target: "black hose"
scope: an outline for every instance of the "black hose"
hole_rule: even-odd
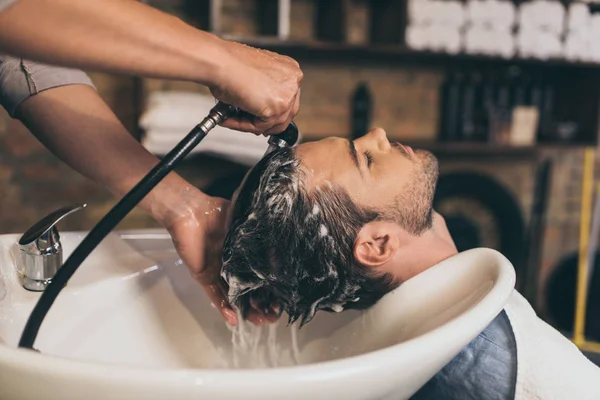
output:
[[[200,143],[211,129],[229,116],[236,109],[223,103],[218,103],[207,117],[199,124],[166,155],[135,187],[122,198],[88,234],[58,271],[39,299],[26,324],[19,343],[19,347],[32,349],[40,327],[47,313],[62,289],[80,265],[95,248],[148,193],[196,146]]]

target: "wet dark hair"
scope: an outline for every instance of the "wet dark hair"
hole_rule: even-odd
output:
[[[354,243],[361,228],[367,223],[381,218],[381,213],[355,204],[344,189],[331,184],[309,190],[304,185],[305,173],[292,148],[278,150],[266,156],[248,174],[234,197],[230,229],[224,243],[222,277],[229,284],[229,301],[244,313],[250,308],[250,301],[265,308],[276,300],[280,305],[280,311],[288,314],[290,323],[300,320],[301,326],[310,321],[318,310],[337,311],[344,309],[366,309],[399,285],[390,274],[377,273],[355,262],[353,255]]]

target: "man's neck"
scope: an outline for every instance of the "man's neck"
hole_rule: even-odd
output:
[[[421,235],[422,236],[408,238],[408,243],[399,250],[387,269],[401,281],[405,281],[415,276],[431,267],[452,256],[457,254],[458,252],[452,240],[444,223],[437,218],[434,219],[432,228]]]

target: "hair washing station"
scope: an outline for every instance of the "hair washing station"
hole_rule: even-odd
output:
[[[245,324],[238,330],[228,327],[181,263],[167,233],[161,230],[110,232],[141,198],[133,195],[134,189],[90,232],[64,232],[60,235],[51,225],[61,215],[54,215],[26,234],[0,236],[0,398],[15,400],[37,398],[53,400],[140,398],[145,399],[239,399],[241,392],[246,399],[328,399],[332,398],[357,399],[377,398],[406,399],[417,391],[490,323],[502,309],[512,292],[515,281],[514,268],[504,256],[490,249],[476,249],[461,253],[438,264],[401,285],[367,311],[348,311],[341,313],[320,313],[300,330],[285,325],[285,317],[277,325],[259,328]],[[146,183],[148,192],[160,179],[160,168],[174,163],[203,138],[189,135],[173,152],[177,157],[166,157]],[[36,258],[44,253],[42,246],[49,246],[61,255],[52,254],[48,265]],[[48,274],[64,254],[67,261],[47,286]],[[45,288],[42,292],[28,290],[23,286]],[[244,336],[241,328],[252,332]],[[106,221],[112,214],[117,220]]]

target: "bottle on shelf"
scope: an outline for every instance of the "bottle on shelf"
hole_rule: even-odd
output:
[[[258,34],[262,36],[277,36],[278,38],[283,40],[288,39],[290,32],[290,22],[291,0],[257,0],[257,16]]]
[[[485,74],[482,85],[481,96],[481,100],[478,104],[479,108],[480,133],[479,138],[483,141],[489,141],[491,123],[491,119],[496,106],[497,86],[497,80],[495,71],[492,69]]]
[[[479,140],[481,125],[479,119],[480,119],[478,103],[481,98],[482,86],[482,81],[480,73],[475,70],[468,74],[468,76],[465,80],[462,90],[461,99],[461,109],[460,118],[461,122],[460,133],[460,140],[470,142],[477,141]]]
[[[545,82],[543,85],[543,93],[542,104],[539,116],[539,130],[540,140],[545,141],[551,141],[555,140],[555,133],[553,128],[554,114],[555,89],[551,82]]]
[[[316,39],[321,41],[338,42],[346,42],[346,9],[347,5],[345,1],[341,1],[315,1],[315,17]]]
[[[459,140],[460,129],[461,99],[463,80],[463,73],[459,70],[453,70],[446,74],[446,78],[441,88],[440,99],[440,111],[439,128],[438,128],[440,140],[446,142],[455,142]]]
[[[372,104],[372,100],[368,85],[364,82],[360,82],[355,90],[351,100],[351,105],[352,109],[351,116],[352,139],[358,139],[367,133],[369,129],[371,121]]]
[[[516,69],[514,72],[513,78],[511,84],[511,108],[530,105],[528,97],[529,85],[529,77],[524,71]]]

